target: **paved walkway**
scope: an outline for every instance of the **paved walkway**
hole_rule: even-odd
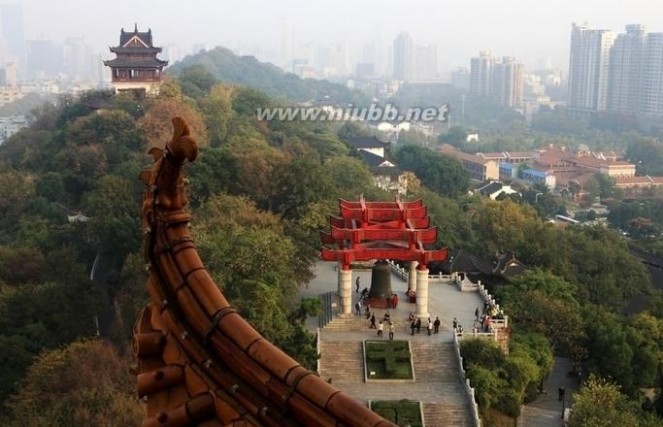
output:
[[[545,394],[540,395],[538,399],[530,404],[523,407],[518,423],[519,427],[558,427],[563,426],[562,413],[562,402],[558,398],[558,389],[563,386],[565,388],[564,399],[564,407],[569,408],[572,403],[572,395],[579,387],[576,378],[568,375],[572,370],[572,363],[570,359],[559,357],[555,357],[554,362],[553,372],[544,385]]]
[[[460,292],[456,286],[449,283],[429,283],[429,313],[433,321],[438,315],[442,323],[439,334],[428,335],[426,328],[427,319],[422,319],[421,331],[412,335],[408,318],[410,312],[416,312],[416,304],[407,302],[405,296],[407,282],[392,274],[392,291],[398,295],[400,301],[397,308],[388,310],[395,325],[395,339],[404,339],[423,344],[436,342],[443,345],[440,349],[439,357],[445,360],[437,366],[446,373],[413,383],[388,384],[356,382],[334,382],[333,384],[350,395],[363,400],[397,400],[406,397],[413,397],[427,405],[437,406],[437,409],[424,409],[424,416],[437,420],[430,424],[439,427],[469,427],[474,425],[469,407],[470,400],[465,392],[453,350],[451,326],[454,318],[468,331],[472,329],[475,308],[483,306],[483,300],[477,292]],[[376,339],[376,331],[369,329],[370,322],[363,316],[357,316],[352,330],[338,330],[333,326],[336,322],[321,331],[320,338],[323,342],[358,342],[368,339]],[[335,263],[318,262],[314,271],[316,276],[300,294],[307,296],[317,296],[324,293],[338,291],[338,275]],[[352,280],[352,296],[354,305],[359,295],[355,290],[355,277],[360,276],[360,289],[371,286],[371,270],[354,270]],[[316,318],[308,320],[307,325],[313,330],[319,325]],[[381,319],[387,309],[373,309],[377,319]],[[339,306],[333,311],[338,314]],[[388,333],[385,327],[385,338]]]
[[[426,319],[422,319],[422,331],[418,334],[410,335],[408,316],[410,312],[416,312],[416,305],[405,302],[404,294],[407,289],[407,282],[392,274],[392,291],[399,295],[400,301],[398,308],[389,310],[396,327],[395,338],[419,341],[428,341],[433,340],[452,341],[451,324],[454,316],[466,331],[471,331],[475,307],[483,307],[483,300],[477,292],[460,292],[456,286],[448,283],[429,283],[429,312],[432,319],[439,316],[442,323],[440,334],[429,337],[425,329]],[[571,360],[556,357],[553,372],[545,384],[545,393],[534,402],[524,407],[518,422],[519,427],[562,427],[562,402],[558,400],[558,387],[565,386],[565,408],[570,407],[573,392],[578,388],[575,378],[566,375],[571,371]],[[299,293],[303,296],[318,296],[327,292],[335,292],[338,287],[338,275],[335,263],[318,262],[314,270],[315,278]],[[438,395],[441,402],[458,402],[459,396],[449,396],[449,390],[439,384],[412,384],[405,387],[410,389],[408,395]],[[375,331],[367,329],[363,331],[322,331],[320,340],[343,341],[358,341],[375,337]],[[379,398],[387,398],[399,395],[398,391],[374,384],[353,385],[343,384],[346,388],[362,387],[365,393],[369,390]],[[360,276],[361,288],[370,287],[371,277],[371,270],[354,270],[352,278],[353,305],[359,295],[354,292],[356,276]],[[314,331],[318,325],[318,318],[310,318],[307,322],[309,328]],[[386,310],[375,308],[376,318],[380,319]],[[352,394],[353,390],[346,390]]]
[[[460,292],[457,287],[449,283],[429,283],[429,313],[433,321],[438,315],[442,323],[441,331],[446,333],[441,334],[440,338],[452,340],[451,329],[451,324],[454,316],[466,332],[471,331],[474,320],[474,312],[477,307],[483,307],[483,300],[477,292]],[[314,270],[315,277],[301,293],[302,296],[318,296],[323,293],[338,290],[338,275],[335,262],[318,262]],[[410,312],[416,312],[416,304],[405,302],[405,293],[407,289],[407,282],[392,274],[392,291],[398,294],[400,303],[397,308],[389,310],[396,327],[396,333],[409,333],[409,327],[408,316]],[[353,306],[359,295],[354,291],[356,276],[360,277],[361,284],[360,288],[368,287],[370,290],[371,270],[353,270],[352,288]],[[317,326],[317,318],[308,320],[307,324],[313,331]],[[382,309],[374,309],[376,319],[380,319],[386,310]],[[422,319],[422,329],[421,334],[425,334],[426,319]]]

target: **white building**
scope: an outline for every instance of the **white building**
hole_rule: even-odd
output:
[[[413,72],[414,62],[413,41],[408,33],[400,33],[395,39],[393,43],[393,78],[402,81],[411,81],[414,76]]]
[[[615,40],[610,52],[608,107],[609,111],[628,114],[635,114],[639,109],[642,80],[643,58],[646,37],[644,25],[627,25],[625,34],[619,34]]]
[[[610,50],[614,42],[614,34],[608,30],[587,28],[589,27],[572,24],[570,55],[568,97],[568,108],[573,111],[589,113],[599,111],[605,111],[607,107],[609,75],[609,58]]]
[[[641,114],[648,119],[663,119],[663,33],[648,33],[645,45],[643,74],[642,81],[641,104]]]

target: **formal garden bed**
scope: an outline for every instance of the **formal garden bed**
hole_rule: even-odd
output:
[[[405,400],[401,400],[397,401],[376,401],[370,402],[370,408],[375,412],[384,418],[402,427],[423,427],[423,423],[420,405],[419,401]]]
[[[414,380],[414,375],[412,366],[410,349],[408,341],[397,340],[393,341],[387,340],[368,340],[364,342],[364,348],[366,372],[366,380]]]

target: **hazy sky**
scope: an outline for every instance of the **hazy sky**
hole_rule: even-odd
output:
[[[625,24],[642,23],[652,32],[663,32],[663,2],[659,0],[534,0],[413,0],[409,1],[381,0],[342,0],[319,2],[312,0],[261,1],[253,0],[28,0],[0,0],[2,4],[19,3],[23,9],[26,39],[47,38],[59,41],[71,36],[83,36],[88,43],[101,50],[118,43],[120,28],[132,29],[137,22],[140,30],[152,28],[155,45],[163,46],[174,43],[187,48],[196,43],[253,49],[259,47],[266,52],[278,55],[286,22],[290,22],[296,46],[304,45],[347,43],[351,47],[381,39],[385,49],[399,31],[409,32],[416,44],[438,43],[441,68],[446,69],[469,64],[469,58],[482,50],[489,50],[500,56],[514,56],[531,68],[537,67],[548,57],[556,67],[567,68],[571,22],[586,23],[593,27],[611,29],[621,33]]]

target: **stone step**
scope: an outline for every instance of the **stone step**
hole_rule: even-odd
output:
[[[458,363],[454,348],[452,343],[444,341],[427,342],[421,341],[411,341],[410,344],[413,355],[413,361],[416,378],[418,382],[461,382],[460,374],[458,371]]]
[[[361,342],[343,341],[320,341],[320,376],[326,380],[332,378],[332,383],[339,382],[364,382],[363,350]]]
[[[474,423],[469,405],[464,404],[460,405],[444,403],[423,403],[423,408],[424,422],[426,426],[443,427],[474,427]]]
[[[340,389],[359,401],[365,402],[369,400],[396,400],[407,399],[420,401],[424,403],[455,405],[459,407],[469,404],[462,385],[458,383],[423,383],[417,382],[415,383],[409,382],[408,383],[372,381],[367,383],[347,382],[334,382],[331,384]]]

